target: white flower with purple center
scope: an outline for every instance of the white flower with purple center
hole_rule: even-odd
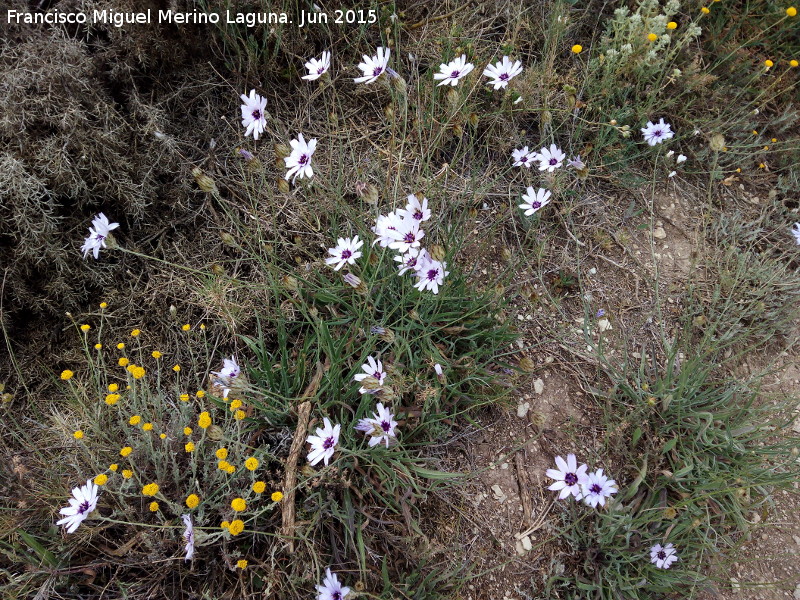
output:
[[[215,382],[222,386],[223,386],[223,397],[227,398],[234,379],[235,379],[241,374],[241,368],[237,363],[235,357],[232,356],[230,359],[225,358],[223,362],[223,368],[218,372],[211,372],[211,374],[217,378]]]
[[[405,209],[398,209],[396,212],[399,217],[406,218],[410,218],[421,223],[430,219],[432,213],[428,208],[428,200],[424,196],[421,201],[415,194],[409,194],[407,198],[408,202]]]
[[[464,77],[474,69],[474,65],[466,62],[466,55],[462,55],[449,63],[440,65],[440,72],[433,75],[434,80],[441,80],[438,86],[447,85],[456,86],[460,79]]]
[[[547,488],[552,491],[559,491],[559,499],[562,500],[573,495],[576,500],[580,500],[582,496],[581,491],[581,483],[585,482],[586,478],[586,472],[588,468],[586,464],[577,465],[576,456],[568,453],[566,462],[561,456],[556,456],[555,461],[558,469],[547,469],[546,476],[557,481]]]
[[[410,248],[406,253],[394,257],[394,260],[400,263],[398,266],[398,275],[402,276],[409,271],[416,271],[418,263],[420,264],[426,260],[428,256],[427,251],[423,248]]]
[[[447,265],[446,262],[441,262],[433,259],[428,254],[423,261],[418,261],[417,265],[416,274],[418,281],[413,286],[421,291],[429,290],[438,295],[439,286],[443,284],[443,280],[449,273],[446,269]]]
[[[372,57],[363,54],[363,62],[359,63],[358,67],[362,72],[364,76],[353,79],[355,83],[371,83],[377,80],[383,73],[387,71],[387,67],[390,56],[390,49],[381,47],[376,48],[376,55]]]
[[[396,239],[389,234],[397,230],[395,223],[397,217],[396,213],[393,211],[386,215],[379,215],[376,221],[376,225],[370,229],[378,236],[373,243],[373,247],[377,243],[382,247],[387,247]]]
[[[369,376],[377,381],[379,386],[383,386],[387,373],[383,368],[382,362],[378,359],[374,359],[372,356],[368,356],[367,363],[362,364],[363,373],[360,373],[354,376],[354,381],[361,382]],[[381,389],[368,389],[362,386],[359,390],[359,394],[376,393]]]
[[[326,574],[324,579],[322,585],[317,585],[316,588],[318,593],[317,600],[344,600],[350,592],[350,588],[341,585],[336,574],[331,573],[330,568],[326,568]]]
[[[246,127],[245,137],[252,134],[256,141],[265,129],[266,121],[266,113],[265,111],[267,100],[258,94],[252,89],[249,96],[242,94],[240,97],[243,102],[241,106],[242,120],[242,126]]]
[[[90,478],[84,486],[77,487],[72,490],[73,497],[69,499],[69,506],[60,509],[60,514],[66,516],[55,523],[57,525],[66,525],[67,529],[67,533],[74,533],[80,525],[96,507],[98,498],[98,487]]]
[[[195,547],[194,531],[191,516],[187,514],[183,514],[181,517],[185,526],[183,537],[186,542],[185,549],[185,561],[189,561],[193,558]]]
[[[796,222],[798,223],[795,223],[791,230],[791,232],[795,238],[797,245],[800,245],[800,222]]]
[[[326,258],[326,264],[334,266],[334,270],[338,271],[346,264],[354,265],[356,260],[363,255],[360,250],[364,242],[359,239],[358,234],[352,238],[338,238],[336,247],[328,249],[328,253],[332,256]]]
[[[506,87],[511,79],[521,73],[523,69],[520,61],[516,61],[512,63],[508,56],[503,56],[502,60],[497,62],[495,65],[489,64],[483,72],[483,75],[490,78],[489,85],[493,85],[495,90]]]
[[[311,159],[316,148],[317,142],[316,138],[309,140],[307,144],[301,132],[297,139],[291,140],[290,143],[292,150],[289,156],[284,158],[285,165],[288,170],[285,176],[286,181],[291,177],[293,182],[298,176],[302,179],[304,177],[311,178],[313,175],[313,170],[311,166]]]
[[[664,122],[662,117],[657,125],[649,121],[648,121],[647,126],[641,129],[644,138],[648,145],[653,146],[673,137],[674,137],[674,132],[672,132],[670,124]]]
[[[542,171],[552,172],[556,169],[561,167],[566,156],[564,152],[554,144],[550,145],[549,149],[544,147],[534,156],[535,160],[539,161],[539,170]]]
[[[304,65],[308,71],[308,75],[302,76],[301,79],[312,81],[317,79],[327,72],[330,66],[331,58],[331,53],[328,51],[323,51],[320,59],[312,58]]]
[[[111,230],[115,229],[119,227],[119,223],[110,223],[106,216],[101,212],[93,219],[89,235],[85,240],[81,248],[84,260],[91,251],[95,259],[98,259],[101,248],[106,248],[106,240]]]
[[[425,235],[424,231],[420,227],[420,221],[411,216],[402,217],[397,213],[393,223],[394,229],[387,229],[387,235],[393,239],[388,248],[394,249],[402,254],[413,248],[418,248],[421,244],[421,240]]]
[[[308,454],[307,459],[312,466],[324,460],[326,467],[335,451],[335,447],[338,442],[341,426],[338,424],[333,427],[328,417],[323,418],[324,427],[316,429],[316,436],[311,435],[307,437],[306,442],[311,444],[311,449]]]
[[[585,479],[581,484],[581,493],[586,504],[594,507],[601,506],[605,506],[606,499],[617,493],[618,489],[615,481],[606,477],[603,473],[603,468],[588,474]]]
[[[650,553],[651,562],[659,569],[669,569],[672,564],[673,563],[679,560],[676,550],[671,542],[662,547],[660,544],[656,544],[651,548]]]
[[[519,208],[523,209],[526,216],[532,215],[550,202],[551,191],[541,188],[534,190],[534,188],[529,186],[527,189],[527,193],[522,196],[523,203],[519,205]]]
[[[369,436],[369,446],[372,447],[384,442],[388,449],[390,442],[390,438],[396,438],[395,428],[399,424],[394,420],[394,416],[388,408],[384,407],[382,403],[377,403],[377,412],[373,414],[372,418],[361,418],[355,428],[355,429],[363,432]]]
[[[512,155],[513,161],[513,166],[530,168],[533,164],[535,160],[535,154],[529,150],[528,145],[522,148],[513,150]]]

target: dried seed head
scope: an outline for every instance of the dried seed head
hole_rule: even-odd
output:
[[[283,194],[288,194],[290,191],[290,186],[288,182],[284,179],[282,178],[277,181],[277,187],[279,192]]]
[[[468,117],[467,121],[468,121],[469,125],[473,127],[477,127],[479,123],[479,116],[475,113],[471,113]]]
[[[379,390],[383,387],[376,378],[369,376],[363,379],[360,383],[363,388],[370,391]]]
[[[299,284],[297,279],[290,275],[285,275],[281,278],[281,282],[285,288],[291,291],[299,291]]]
[[[432,258],[437,261],[443,261],[446,255],[444,247],[438,244],[432,244],[429,251]]]
[[[386,119],[390,121],[394,120],[395,115],[393,106],[390,104],[385,107],[384,112]]]
[[[506,247],[505,246],[502,250],[502,258],[507,261],[511,259],[512,257],[512,253],[510,249]]]
[[[212,273],[216,275],[221,276],[225,275],[225,270],[223,266],[216,263],[211,266],[211,269]]]
[[[710,141],[710,147],[713,151],[718,152],[723,151],[726,145],[724,135],[717,133],[712,135]]]
[[[519,366],[523,371],[528,372],[533,372],[536,367],[534,361],[530,358],[526,356],[519,360]]]
[[[236,247],[236,242],[234,238],[230,233],[226,232],[221,232],[220,237],[221,241],[226,245],[232,247]]]

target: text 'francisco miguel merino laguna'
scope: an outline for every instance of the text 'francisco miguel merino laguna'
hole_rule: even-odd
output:
[[[55,9],[45,12],[32,12],[13,10],[6,10],[7,23],[42,24],[52,25],[93,23],[111,24],[118,27],[128,24],[168,23],[175,24],[215,24],[221,22],[224,16],[224,22],[230,24],[243,24],[250,28],[260,24],[288,24],[293,22],[285,12],[251,12],[245,13],[226,11],[224,15],[213,12],[180,12],[169,10],[149,10],[138,12],[124,12],[111,9],[86,12],[69,12]]]

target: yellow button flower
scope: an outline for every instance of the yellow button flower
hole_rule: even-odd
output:
[[[151,353],[151,355],[154,359],[158,359],[161,358],[162,354],[162,353],[156,350]]]
[[[99,486],[105,485],[107,483],[108,479],[107,475],[103,474],[98,474],[94,479],[94,483]]]
[[[180,372],[181,368],[179,364],[177,364],[172,367],[172,370],[177,373]]]
[[[63,370],[60,376],[61,379],[66,381],[67,380],[71,379],[74,375],[74,373],[70,370]]]
[[[204,390],[198,390],[195,395],[196,395],[197,398],[201,398],[205,397],[206,394]]]
[[[231,474],[232,474],[236,471],[236,467],[233,465],[229,464],[225,469],[226,473]]]
[[[235,511],[240,512],[246,510],[246,503],[244,499],[240,498],[236,498],[231,502],[231,506]]]
[[[160,439],[164,440],[165,438],[166,440],[167,435],[164,433],[160,433],[162,434],[159,434]]]
[[[244,530],[244,524],[242,520],[238,519],[230,522],[228,529],[231,535],[236,536]]]
[[[799,64],[798,60],[792,59],[789,63],[791,67],[798,67]]]
[[[228,455],[228,449],[223,447],[216,450],[215,455],[218,459],[222,460],[226,459]]]
[[[711,10],[704,6],[704,7],[701,8],[701,12],[704,14],[709,14]]]
[[[118,343],[116,347],[121,350],[125,348],[125,344],[121,342],[119,343]]]
[[[261,481],[257,481],[253,483],[252,489],[256,494],[260,494],[264,492],[266,487],[266,486],[265,482]]]
[[[123,457],[126,457],[130,455],[132,451],[132,449],[130,446],[126,446],[121,449],[119,454]]]
[[[188,454],[189,453],[193,452],[195,449],[195,445],[193,442],[189,442],[185,444],[185,450]]]
[[[189,395],[189,394],[184,393],[179,396],[180,401],[184,402],[188,402],[190,398]]]
[[[144,486],[142,490],[142,494],[146,496],[153,496],[158,493],[159,489],[159,485],[156,483],[151,483]]]
[[[283,499],[284,495],[281,491],[277,491],[272,493],[271,498],[273,502],[279,502]]]
[[[107,308],[108,304],[105,302],[101,302],[99,306],[100,306],[101,309],[103,309]]]
[[[81,330],[85,332],[88,332],[91,328],[92,327],[88,324],[82,324],[80,327]]]
[[[668,23],[667,24],[667,29],[672,30],[676,29],[678,25],[677,24],[676,22],[672,21]]]
[[[198,424],[202,429],[206,429],[210,426],[212,421],[208,412],[204,411],[199,414],[198,420]]]
[[[133,415],[129,420],[129,424],[133,426],[137,426],[141,421],[142,417],[138,415]]]
[[[797,14],[797,9],[794,7],[787,7],[786,12],[787,16],[791,17],[795,17]]]
[[[139,329],[136,329],[132,330],[130,335],[133,337],[136,337],[140,335],[141,331]]]
[[[185,502],[187,506],[187,507],[192,508],[192,509],[197,507],[198,506],[200,501],[199,497],[195,494],[191,494],[186,498]]]
[[[77,430],[73,433],[73,437],[77,440],[79,440],[83,439],[84,435],[84,432],[81,430]]]
[[[114,463],[109,466],[109,470],[110,470],[113,472],[117,472],[118,468],[118,464],[116,463]]]
[[[98,350],[102,349],[102,344],[100,343],[98,343],[94,345],[94,347],[97,351]]]
[[[233,399],[230,404],[230,410],[232,411],[237,409],[241,407],[243,403],[240,399]]]
[[[654,33],[649,33],[647,37],[650,42],[655,42],[658,38],[658,36]]]
[[[108,386],[108,391],[113,393],[114,392],[118,391],[119,387],[117,383],[113,383]]]
[[[576,44],[572,46],[571,51],[576,54],[579,54],[583,49],[581,45],[577,44]]]
[[[153,428],[153,424],[148,422],[149,423],[145,423],[142,425],[142,429],[145,431],[151,431]]]
[[[246,417],[246,413],[242,410],[236,410],[234,414],[234,418],[237,420],[242,420]]]
[[[159,509],[159,503],[154,501],[149,504],[149,510],[152,512],[157,512]]]
[[[185,324],[180,328],[184,331],[189,331],[191,327],[190,324]]]
[[[118,361],[119,366],[126,367],[129,363],[130,362],[128,358],[124,357],[121,357]]]
[[[230,527],[230,522],[226,520],[227,521],[223,521],[220,526],[222,529],[226,529]]]
[[[248,566],[248,561],[244,559],[240,559],[236,564],[239,569],[244,569]]]
[[[112,393],[105,396],[105,403],[109,405],[113,405],[117,403],[120,399],[120,395]]]
[[[259,465],[259,460],[254,457],[249,457],[245,462],[245,466],[248,470],[253,471],[257,469]]]
[[[767,59],[764,63],[767,68],[770,68],[774,66],[774,64],[772,60]]]
[[[129,479],[132,477],[133,473],[131,470],[126,469],[122,471],[122,477],[125,479]]]

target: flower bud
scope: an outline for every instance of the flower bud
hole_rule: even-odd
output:
[[[526,356],[519,360],[519,366],[523,371],[528,372],[532,372],[536,369],[534,361],[530,358]]]
[[[282,178],[278,180],[277,185],[278,191],[283,194],[288,194],[290,191],[290,186],[288,182],[284,179]]]
[[[457,108],[460,102],[460,96],[456,89],[451,87],[447,92],[446,97],[448,102],[452,108]]]
[[[216,185],[213,179],[207,175],[198,167],[193,167],[191,172],[196,182],[201,190],[207,193],[212,193],[217,191]]]
[[[376,391],[382,389],[383,386],[380,383],[376,378],[370,376],[366,376],[363,380],[360,381],[361,386],[365,389],[369,391]]]
[[[394,120],[395,115],[393,106],[390,104],[385,107],[384,112],[385,116],[388,121],[390,121]]]
[[[220,237],[221,241],[226,245],[232,247],[236,247],[236,242],[234,238],[230,233],[226,232],[221,232]]]
[[[366,203],[373,205],[377,205],[378,201],[378,189],[373,184],[359,183],[356,186],[356,192],[359,197],[363,198]]]
[[[221,276],[225,275],[225,271],[224,267],[216,263],[211,266],[211,270],[213,274],[220,276]]]
[[[438,244],[432,244],[429,250],[430,256],[435,260],[440,262],[444,260],[446,253],[444,247]]]
[[[206,435],[213,441],[219,441],[223,439],[224,435],[222,428],[217,425],[211,425],[206,431]]]
[[[477,127],[479,123],[479,118],[477,114],[475,113],[471,113],[468,118],[467,120],[470,126],[475,127]]]
[[[383,328],[383,332],[379,334],[379,338],[383,341],[390,344],[395,341],[395,334],[391,329],[387,328]]]
[[[459,138],[463,136],[463,127],[459,124],[455,124],[452,129],[453,135],[454,137]]]
[[[291,154],[291,148],[283,143],[278,143],[274,145],[274,150],[276,158],[280,160],[287,157]]]

